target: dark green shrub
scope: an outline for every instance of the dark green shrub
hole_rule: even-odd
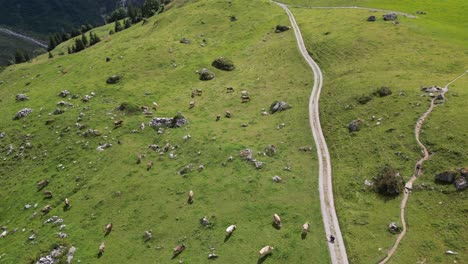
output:
[[[393,196],[398,195],[404,191],[404,181],[396,169],[386,164],[379,172],[375,178],[375,187],[377,192],[381,194],[386,195]]]

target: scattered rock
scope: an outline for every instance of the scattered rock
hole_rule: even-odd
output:
[[[248,149],[247,149],[240,151],[239,155],[240,157],[249,161],[251,161],[253,158],[253,154],[252,150]]]
[[[237,17],[233,15],[234,16],[230,16],[230,21],[233,22],[237,21],[239,19]]]
[[[190,44],[191,43],[189,39],[184,37],[184,39],[183,37],[180,41],[180,43],[185,44]]]
[[[22,101],[29,100],[29,97],[27,95],[23,94],[17,94],[16,96],[16,100],[17,102]]]
[[[416,14],[425,15],[426,13],[427,12],[421,11],[416,11]]]
[[[5,133],[4,132],[0,132],[0,139],[4,138],[5,137]]]
[[[371,22],[375,22],[376,21],[376,17],[374,16],[369,16],[367,19],[367,21]]]
[[[91,95],[85,95],[81,100],[84,102],[89,102],[90,99],[94,97]]]
[[[278,176],[274,176],[273,178],[272,176],[272,180],[277,183],[281,182],[282,180],[282,178]]]
[[[444,183],[452,183],[454,182],[456,177],[458,173],[455,171],[444,171],[446,172],[442,172],[435,175],[435,180]]]
[[[64,98],[68,96],[70,93],[68,90],[64,90],[62,91],[57,95]]]
[[[372,186],[373,184],[373,182],[366,179],[364,183],[366,186]]]
[[[98,151],[103,151],[104,149],[112,147],[112,144],[109,143],[105,143],[100,145],[95,149]]]
[[[271,156],[272,156],[277,153],[275,152],[277,151],[275,146],[273,145],[268,145],[265,149],[265,151],[266,155]]]
[[[57,109],[54,110],[53,115],[59,115],[64,113],[65,111],[65,110],[57,108]]]
[[[70,103],[65,101],[59,101],[57,104],[57,106],[62,106],[73,107],[73,104]]]
[[[33,110],[29,108],[26,108],[19,110],[13,118],[13,120],[18,120],[29,115]]]
[[[353,120],[348,126],[349,132],[353,132],[358,131],[360,130],[360,126],[361,126],[363,122],[359,119],[355,120]]]
[[[178,128],[188,123],[188,121],[179,111],[174,118],[161,118],[157,117],[152,119],[149,123],[150,126],[155,127],[163,127],[174,128]]]
[[[432,86],[428,87],[422,86],[421,89],[423,92],[431,93],[442,92],[444,88],[436,86]]]
[[[259,161],[255,161],[254,164],[256,169],[259,169],[263,167],[264,166],[264,162]]]
[[[117,75],[112,75],[114,76],[110,76],[106,81],[107,84],[115,84],[121,80],[121,76]]]
[[[279,25],[277,25],[276,28],[275,33],[279,33],[289,30],[290,28],[289,26]]]
[[[381,97],[384,97],[392,94],[392,92],[390,88],[391,87],[382,86],[382,87],[378,89],[378,90],[374,92],[374,95]]]
[[[223,57],[219,57],[213,61],[212,66],[218,69],[226,71],[231,71],[235,69],[235,67],[234,63],[230,59]]]
[[[389,14],[384,14],[383,17],[384,21],[393,21],[397,19],[397,14],[393,13],[387,13]]]
[[[457,177],[454,183],[456,189],[459,190],[463,190],[467,188],[468,187],[468,183],[465,177],[460,177],[462,176],[458,177]]]
[[[274,101],[270,106],[270,113],[274,113],[286,110],[291,108],[291,107],[287,102],[279,101]]]
[[[199,74],[199,79],[203,81],[211,80],[215,78],[215,74],[207,69],[205,68],[203,68],[200,70],[196,72]]]
[[[209,226],[210,224],[210,223],[207,218],[207,216],[203,216],[200,220],[200,224],[203,226]]]
[[[71,246],[69,249],[69,250],[67,254],[67,264],[71,264],[72,260],[73,260],[76,249],[74,246]]]

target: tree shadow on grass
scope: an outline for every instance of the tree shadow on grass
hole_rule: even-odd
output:
[[[263,256],[258,259],[257,264],[262,264],[271,254],[272,253],[268,254],[267,254]]]

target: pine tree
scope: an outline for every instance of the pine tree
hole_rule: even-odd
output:
[[[126,18],[125,23],[124,25],[125,29],[130,28],[132,24],[130,20],[131,19],[127,19]]]
[[[85,49],[85,46],[81,38],[76,38],[75,41],[75,43],[74,47],[73,52],[77,52],[81,51]]]
[[[114,30],[115,32],[119,32],[119,31],[123,30],[122,26],[120,22],[121,21],[116,20],[115,22],[115,26]]]
[[[49,60],[50,59],[54,57],[52,53],[49,51],[48,56]]]
[[[15,52],[15,63],[17,64],[22,63],[27,61],[24,54],[22,50],[17,49]]]
[[[53,36],[51,36],[53,35],[49,36],[49,40],[48,51],[49,51],[53,50],[56,46],[57,44]]]
[[[68,54],[72,54],[73,51],[72,51],[71,47],[68,47]]]
[[[142,8],[142,13],[143,17],[150,17],[154,15],[159,10],[161,5],[159,0],[145,0],[145,1]]]
[[[85,34],[83,32],[81,38],[81,39],[83,43],[84,46],[86,47],[88,44],[88,40]]]

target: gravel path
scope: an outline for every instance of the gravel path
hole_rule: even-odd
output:
[[[334,204],[332,185],[331,163],[329,153],[325,139],[322,132],[319,116],[319,99],[323,81],[322,73],[318,65],[309,55],[302,39],[302,35],[293,15],[286,5],[274,2],[284,9],[288,16],[295,34],[299,50],[313,71],[314,75],[314,84],[309,103],[309,114],[310,124],[317,149],[317,153],[319,161],[319,185],[321,209],[326,235],[332,235],[336,238],[334,243],[328,243],[332,263],[336,264],[340,263],[347,264],[348,260]]]
[[[414,173],[410,179],[406,184],[406,186],[412,186],[414,181],[416,181],[420,174],[423,162],[429,159],[430,154],[426,147],[422,144],[419,137],[422,126],[427,117],[432,111],[435,105],[436,96],[431,101],[431,103],[428,110],[420,117],[416,123],[414,133],[415,131],[415,137],[418,144],[421,148],[423,156],[416,164],[414,169]],[[387,255],[383,260],[378,263],[383,264],[385,263],[392,257],[406,233],[407,228],[405,218],[405,211],[408,199],[411,192],[411,188],[405,188],[404,196],[401,203],[400,208],[400,212],[402,227],[402,231],[397,238],[392,248],[388,251]],[[449,85],[466,74],[466,70],[464,73],[453,80],[446,85],[442,90],[441,95],[442,93],[443,97],[448,90]]]

